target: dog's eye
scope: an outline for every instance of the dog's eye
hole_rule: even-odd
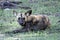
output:
[[[25,19],[24,17],[23,19]]]
[[[20,19],[20,18],[21,17],[17,18]]]

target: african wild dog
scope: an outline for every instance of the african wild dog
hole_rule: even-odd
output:
[[[24,28],[28,31],[29,30],[44,30],[51,25],[50,24],[49,18],[45,15],[30,15],[32,14],[32,10],[30,10],[24,13],[16,13],[14,10],[13,13],[17,16],[18,22],[21,26],[25,26],[22,28]]]

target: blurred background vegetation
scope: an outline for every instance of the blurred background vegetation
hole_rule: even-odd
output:
[[[41,14],[48,15],[49,18],[51,22],[51,26],[49,31],[49,29],[47,29],[43,31],[38,32],[40,31],[36,32],[38,33],[32,32],[23,33],[11,34],[3,34],[6,32],[18,29],[22,28],[21,27],[18,23],[14,15],[13,14],[13,10],[17,11],[18,12],[26,12],[27,10],[19,8],[20,9],[16,9],[4,10],[2,11],[0,8],[0,32],[2,35],[1,37],[0,35],[1,38],[0,39],[3,40],[60,40],[60,0],[10,0],[13,1],[19,1],[24,2],[18,6],[28,6],[32,8],[32,14]]]

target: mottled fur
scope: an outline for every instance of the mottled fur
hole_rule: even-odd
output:
[[[30,10],[25,13],[18,13],[18,15],[16,15],[18,20],[18,22],[22,27],[23,25],[25,29],[26,28],[28,30],[44,30],[48,27],[50,27],[50,21],[48,17],[49,16],[43,15],[32,15],[32,10]],[[21,16],[18,16],[19,15]]]
[[[50,22],[48,17],[45,15],[31,15],[27,17],[25,17],[25,22],[30,22],[32,24],[30,26],[34,27],[33,26],[36,25],[35,27],[38,27],[38,29],[43,30],[50,26]]]

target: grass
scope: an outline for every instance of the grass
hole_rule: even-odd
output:
[[[20,0],[24,3],[19,6],[27,6],[31,7],[33,12],[31,13],[36,14],[47,14],[45,15],[50,14],[52,14],[48,16],[51,22],[51,26],[50,29],[47,29],[43,31],[33,32],[22,33],[12,34],[2,34],[5,32],[11,31],[17,29],[21,28],[21,27],[18,23],[15,17],[14,16],[12,11],[15,10],[18,12],[25,12],[28,10],[22,9],[18,9],[4,10],[3,13],[0,9],[0,32],[2,35],[3,36],[0,35],[0,39],[3,40],[59,40],[60,38],[60,23],[58,21],[60,20],[60,16],[56,16],[58,17],[54,16],[57,14],[58,11],[60,14],[60,1],[58,0],[42,0],[32,1],[32,2],[28,0]]]

